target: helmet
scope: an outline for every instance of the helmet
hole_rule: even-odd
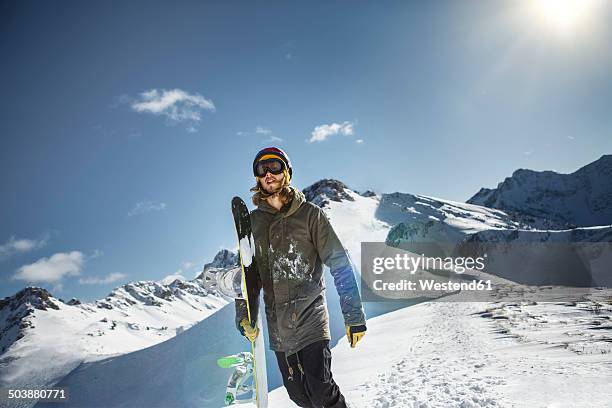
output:
[[[271,156],[279,158],[285,165],[289,175],[289,180],[292,176],[292,168],[290,160],[287,154],[282,150],[276,147],[266,147],[258,152],[255,157],[253,161],[253,173],[255,177],[257,177],[256,166],[257,162],[264,158],[266,159],[271,157]]]

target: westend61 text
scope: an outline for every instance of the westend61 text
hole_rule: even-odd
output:
[[[375,280],[373,283],[373,289],[377,291],[453,291],[457,291],[461,290],[466,291],[488,291],[492,290],[491,280],[473,280],[469,282],[454,282],[450,281],[444,282],[438,282],[431,280],[419,279],[417,288],[417,282],[405,280],[397,282],[384,282],[381,280]]]

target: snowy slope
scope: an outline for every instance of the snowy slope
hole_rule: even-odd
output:
[[[612,378],[612,344],[609,330],[594,331],[592,327],[608,327],[612,313],[612,305],[604,303],[598,316],[592,312],[595,302],[584,302],[577,305],[534,304],[494,305],[464,302],[429,302],[403,309],[369,320],[367,335],[356,349],[351,349],[344,339],[333,350],[332,368],[335,379],[355,408],[476,407],[609,407],[612,400],[612,389],[609,385]],[[271,407],[296,407],[290,400],[283,387],[271,392]],[[504,313],[511,315],[506,321]]]
[[[570,174],[561,174],[551,171],[538,171],[519,169],[493,189],[482,188],[479,192],[469,199],[468,203],[499,209],[514,215],[519,219],[539,229],[560,229],[585,226],[612,225],[612,155],[606,155]]]
[[[128,407],[132,408],[147,407],[222,407],[225,385],[230,371],[217,367],[216,359],[248,348],[248,342],[240,336],[235,334],[233,325],[234,313],[234,305],[228,305],[191,328],[169,340],[151,347],[123,355],[81,365],[68,376],[59,382],[56,386],[67,386],[72,391],[70,401],[58,403],[39,403],[36,407]]]
[[[391,194],[383,194],[376,214],[377,218],[385,221],[394,226],[401,224],[409,226],[414,240],[428,240],[440,238],[454,241],[468,234],[490,229],[515,229],[521,226],[503,211],[487,208],[481,206],[457,202],[430,197],[403,193],[393,193]],[[388,239],[393,240],[393,236]]]
[[[474,234],[485,231],[506,231],[517,230],[520,226],[502,211],[491,209],[469,204],[461,203],[430,197],[401,193],[383,194],[376,212],[376,217],[392,225],[385,241],[388,246],[408,249],[415,244],[424,243],[438,243],[448,248],[461,243]]]
[[[190,281],[175,281],[167,285],[151,281],[133,282],[114,289],[106,298],[90,303],[82,303],[73,300],[67,304],[55,298],[42,288],[27,288],[1,302],[0,323],[4,352],[0,358],[0,387],[39,387],[52,385],[84,361],[92,361],[114,355],[119,355],[142,349],[169,339],[210,315],[228,303],[227,299],[205,289],[203,280],[199,278]]]

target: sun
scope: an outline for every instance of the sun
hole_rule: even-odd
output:
[[[588,21],[595,11],[596,7],[600,0],[532,0],[531,3],[534,12],[542,23],[561,32],[568,33],[578,30],[588,23]]]

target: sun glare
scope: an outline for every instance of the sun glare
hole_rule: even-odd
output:
[[[599,0],[532,0],[532,4],[539,20],[551,27],[565,33],[570,33],[584,26],[595,11],[595,7]]]

